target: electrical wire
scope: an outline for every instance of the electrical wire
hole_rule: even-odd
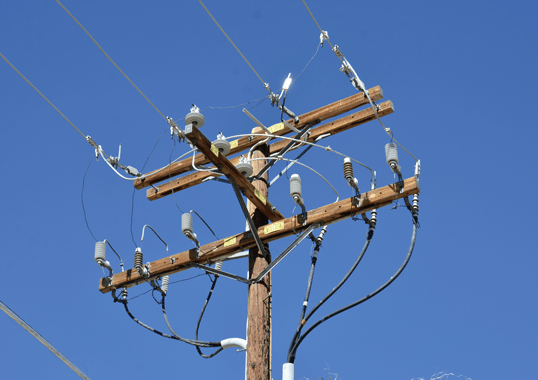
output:
[[[318,44],[318,45],[315,53],[303,69],[300,73],[292,82],[290,86],[294,84],[303,73],[309,65],[311,62],[316,56],[318,52],[321,45],[321,43]]]
[[[378,294],[385,289],[396,280],[405,268],[410,260],[415,245],[418,223],[413,223],[413,229],[410,247],[407,255],[403,263],[392,277],[380,287],[373,292],[360,299],[359,300],[339,309],[334,312],[327,315],[315,323],[306,330],[292,347],[288,353],[288,363],[294,363],[296,352],[298,347],[307,335],[315,328],[327,320],[368,300]]]
[[[213,230],[209,225],[195,210],[191,210],[190,212],[194,212],[207,227],[215,237],[218,240],[220,240],[217,236]]]
[[[366,241],[359,255],[355,261],[350,269],[338,284],[322,299],[318,303],[306,316],[301,318],[299,325],[291,341],[288,353],[288,362],[290,362],[290,353],[298,340],[303,326],[318,309],[340,289],[343,284],[347,281],[363,258],[368,248],[373,236],[375,227],[376,226],[370,225],[367,235]],[[303,316],[305,311],[306,307],[303,307]],[[313,276],[313,267],[312,269],[311,276]],[[307,288],[307,295],[309,291],[309,288]]]
[[[86,136],[57,108],[32,84],[18,69],[13,65],[0,53],[0,56],[19,74],[37,93],[41,95],[43,99],[47,101],[68,123],[87,141]]]
[[[177,335],[170,325],[167,316],[165,308],[165,296],[163,293],[162,298],[162,305],[161,303],[164,318],[167,325],[169,329],[176,338],[177,339],[189,344],[201,347],[221,347],[221,343],[219,342],[210,342],[194,340],[186,339],[181,337]]]
[[[312,171],[323,179],[332,189],[336,194],[337,196],[337,200],[336,198],[335,202],[338,202],[339,198],[339,194],[336,190],[330,183],[328,180],[315,170],[312,168],[296,160],[289,159],[280,157],[281,158],[271,157],[263,157],[261,158],[252,158],[251,161],[258,160],[264,160],[268,159],[277,160],[281,160],[295,163],[300,165]]]
[[[0,307],[5,313],[36,338],[54,354],[67,365],[82,378],[89,380],[91,379],[87,376],[66,357],[51,344],[42,336],[4,303],[0,300]]]
[[[85,179],[92,162],[94,158],[92,154],[92,158],[91,158],[83,177],[82,183],[81,196],[81,200],[84,217],[84,218],[87,228],[92,236],[95,240],[96,242],[98,241],[94,235],[88,223],[86,212],[84,204],[84,193]]]
[[[120,72],[132,85],[147,101],[167,122],[167,118],[163,114],[144,94],[134,83],[120,68],[110,57],[84,27],[80,23],[59,0],[55,0],[69,15],[90,38],[96,45],[101,51],[109,60]]]
[[[375,184],[375,176],[374,172],[371,168],[349,156],[334,150],[329,146],[325,147],[321,145],[314,143],[289,137],[270,134],[241,134],[227,137],[227,139],[238,138],[238,137],[261,136],[266,137],[268,136],[272,138],[278,138],[286,140],[294,141],[302,144],[303,145],[310,145],[315,147],[320,148],[328,152],[332,152],[343,157],[349,157],[351,160],[367,169],[371,172],[372,176],[372,180]]]
[[[271,95],[271,91],[268,85],[260,76],[250,63],[231,39],[226,33],[213,16],[201,0],[198,0],[199,2],[203,7],[214,22],[219,28],[221,31],[235,48],[252,70],[262,83],[264,86],[269,92]]]
[[[212,285],[204,304],[197,323],[195,333],[195,339],[198,340],[198,333],[201,322],[202,319],[206,308],[209,302],[215,287],[215,286],[218,279],[217,275],[213,281],[212,279]],[[200,351],[200,347],[196,346],[196,349],[200,356],[207,359],[211,358],[215,356],[225,348],[221,347],[217,350],[211,354],[207,355],[203,354],[201,350]]]
[[[386,133],[406,152],[417,162],[418,160],[417,158],[401,145],[398,141],[394,139],[392,131],[383,124],[377,113],[377,107],[370,97],[368,91],[363,91],[367,97],[369,101],[374,112],[376,118],[383,128]],[[347,66],[346,63],[348,64],[351,70],[357,79],[359,78],[354,70],[348,62],[344,60],[336,53],[335,48],[328,38],[326,40],[329,44],[342,64],[342,65]],[[308,6],[304,0],[302,1],[309,13],[312,18],[316,24],[322,35],[325,35],[325,33],[322,29]],[[348,77],[350,77],[348,73]]]

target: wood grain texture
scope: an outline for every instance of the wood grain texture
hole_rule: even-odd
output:
[[[314,121],[323,121],[347,112],[369,103],[366,97],[363,93],[359,93],[346,98],[309,112],[299,116],[300,122],[294,125],[292,119],[287,121],[299,130]],[[146,174],[141,178],[135,179],[134,184],[136,189],[142,189],[175,176],[192,170],[192,158],[188,158],[170,165],[170,167],[165,167]],[[255,137],[252,141],[247,137],[242,137],[237,140],[237,146],[233,148],[227,156],[234,155],[252,147],[256,143],[262,140],[264,137]],[[370,97],[374,102],[383,98],[383,90],[378,86],[369,89]],[[211,161],[203,154],[198,154],[195,158],[195,165],[205,165]],[[285,135],[293,132],[290,128],[285,127],[281,130],[274,133],[278,135]]]
[[[213,153],[212,149],[216,149],[208,139],[194,126],[189,126],[186,130],[186,136],[201,152],[207,156],[210,160],[229,180],[234,181],[239,187],[242,192],[267,218],[274,222],[285,218],[264,196],[260,196],[260,192],[256,190],[254,186],[246,179],[226,157],[217,150]]]
[[[310,135],[306,141],[313,142],[320,136],[328,133],[334,135],[370,121],[375,120],[375,116],[372,109],[368,108],[336,120],[311,129]],[[147,198],[151,201],[162,198],[175,192],[178,192],[199,184],[205,179],[211,176],[219,177],[219,175],[215,175],[205,172],[195,172],[173,180],[165,184],[147,190]],[[378,116],[381,117],[394,113],[394,108],[393,104],[390,100],[379,104]],[[269,154],[277,153],[288,144],[289,140],[280,140],[269,145]],[[228,160],[235,166],[239,161],[239,156]],[[298,149],[297,147],[289,150]]]
[[[379,208],[389,205],[393,201],[414,194],[418,194],[420,190],[418,180],[414,177],[404,180],[404,188],[402,193],[396,193],[394,184],[379,188],[362,194],[360,206],[354,206],[351,197],[307,212],[307,222],[305,226],[298,222],[295,216],[278,222],[259,227],[258,232],[261,240],[265,243],[289,236],[302,231],[308,226],[313,223],[331,224],[350,217],[355,214],[368,212],[375,208]],[[256,243],[250,232],[244,232],[202,246],[200,255],[198,258],[196,250],[192,249],[151,262],[150,266],[151,278],[179,272],[189,268],[189,264],[194,262],[203,264],[218,261],[236,253],[255,247]],[[116,288],[131,287],[147,281],[141,278],[134,268],[123,272],[113,275],[112,283],[109,287],[105,278],[100,280],[99,289],[104,294]]]

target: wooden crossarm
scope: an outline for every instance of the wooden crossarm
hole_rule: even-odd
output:
[[[360,206],[356,206],[352,198],[345,199],[307,212],[307,222],[304,226],[295,216],[262,226],[257,230],[261,240],[265,243],[289,236],[302,231],[308,226],[313,223],[331,224],[350,217],[353,215],[360,214],[389,205],[395,200],[414,194],[418,194],[420,190],[418,180],[414,177],[405,180],[403,192],[396,193],[396,183],[361,194]],[[174,273],[188,269],[191,263],[209,263],[222,260],[229,256],[255,246],[256,244],[250,232],[244,232],[202,246],[199,258],[195,249],[178,253],[150,263],[150,279],[142,279],[135,269],[130,269],[112,276],[112,285],[108,285],[106,277],[100,280],[99,289],[103,294],[115,289],[119,289],[123,287],[131,287],[157,277]]]
[[[342,132],[354,127],[375,119],[374,111],[371,108],[367,108],[329,123],[313,128],[307,141],[312,142],[320,136],[329,133],[332,135]],[[219,175],[212,174],[207,172],[196,172],[176,179],[156,187],[147,190],[147,198],[151,201],[162,198],[175,192],[181,191],[201,183],[206,179],[212,176],[218,177]],[[380,108],[378,112],[379,118],[395,112],[393,104],[390,100],[379,104]],[[290,141],[287,140],[280,140],[269,145],[269,150],[270,154],[278,152]],[[239,157],[235,157],[229,160],[235,166],[239,161]]]
[[[275,222],[285,218],[259,191],[257,191],[254,187],[224,155],[193,125],[188,125],[185,131],[187,137],[199,150],[202,153],[229,179],[235,181],[243,194],[270,220]]]
[[[366,97],[362,92],[349,97],[330,104],[299,116],[299,123],[294,124],[292,119],[287,121],[299,130],[315,120],[323,121],[347,112],[369,103]],[[192,159],[186,159],[173,163],[168,167],[162,168],[144,175],[143,177],[135,180],[134,185],[136,189],[142,189],[175,176],[192,170]],[[231,149],[227,156],[236,154],[250,148],[264,138],[258,137],[251,140],[247,137],[243,137],[231,142]],[[382,89],[378,86],[369,89],[370,98],[374,101],[382,99],[383,95]],[[204,154],[198,154],[195,158],[195,165],[205,165],[211,161]],[[273,132],[277,135],[285,135],[293,132],[291,129],[284,125],[282,129]]]

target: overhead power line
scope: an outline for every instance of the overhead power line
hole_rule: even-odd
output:
[[[0,300],[0,308],[9,316],[18,323],[29,332],[67,365],[82,378],[89,380],[91,379],[88,377],[68,359],[36,331],[6,305]]]
[[[98,43],[90,34],[80,23],[59,0],[56,0],[57,2],[71,17],[80,27],[91,39],[97,46],[102,52],[110,61],[121,73],[132,85],[147,101],[168,123],[167,119],[164,115],[146,96],[134,83],[121,69],[111,58],[103,49]]]
[[[201,4],[208,14],[219,28],[221,31],[235,48],[249,66],[259,79],[267,90],[268,90],[271,95],[271,89],[270,91],[269,86],[261,77],[242,53],[223,29],[210,12],[201,0],[198,0],[200,4]]]
[[[37,92],[55,109],[77,132],[82,135],[82,136],[86,141],[86,136],[57,108],[32,84],[19,70],[0,53],[0,56],[18,73],[33,89]]]

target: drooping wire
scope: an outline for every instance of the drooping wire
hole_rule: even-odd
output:
[[[0,53],[0,56],[18,73],[34,90],[42,96],[44,100],[46,100],[63,118],[81,135],[86,141],[86,136],[67,118],[64,114],[49,101],[35,86],[13,65]]]
[[[294,84],[303,73],[309,65],[311,62],[316,56],[318,52],[321,45],[321,43],[318,44],[318,45],[315,53],[300,73],[292,82],[290,86]]]
[[[235,48],[252,70],[262,83],[264,86],[269,92],[271,95],[271,91],[267,83],[263,81],[261,77],[242,53],[239,49],[230,38],[219,24],[201,0],[198,0],[199,2],[203,7],[214,22],[219,28],[221,31]]]
[[[84,27],[80,23],[59,0],[55,0],[69,15],[80,27],[90,38],[102,52],[110,61],[120,72],[132,85],[147,101],[166,121],[167,119],[163,114],[146,96],[134,83],[119,67],[110,57]]]
[[[194,212],[201,220],[207,227],[215,237],[218,240],[220,240],[215,233],[208,224],[195,210],[191,210],[191,212]]]
[[[316,311],[317,310],[340,289],[349,278],[357,267],[363,258],[368,248],[370,243],[373,236],[373,232],[375,227],[370,226],[367,236],[366,241],[359,255],[348,272],[346,274],[340,281],[324,298],[320,300],[312,310],[304,318],[304,314],[307,308],[303,307],[300,323],[291,341],[288,353],[288,362],[290,362],[291,353],[294,346],[300,338],[300,334],[302,329],[305,324]],[[313,261],[311,273],[311,277],[313,274],[313,269],[316,263]],[[310,289],[308,286],[307,291],[307,296]]]
[[[203,274],[196,275],[185,279],[179,280],[173,282],[169,282],[169,285],[177,283],[186,281],[191,280],[197,277],[204,276],[205,274],[206,273],[201,273]],[[126,299],[129,301],[130,301],[148,293],[154,289],[152,288],[148,290],[133,297]]]
[[[90,227],[89,226],[85,209],[84,202],[84,193],[85,179],[92,162],[94,158],[93,153],[92,156],[90,160],[86,170],[83,177],[82,183],[81,196],[81,200],[84,217],[84,218],[87,228],[92,236],[95,240],[96,242],[98,241],[94,235]]]
[[[201,312],[196,326],[195,335],[195,339],[198,340],[198,334],[200,325],[206,308],[208,304],[214,290],[218,277],[215,277],[212,281],[212,285]],[[197,351],[201,357],[208,359],[213,357],[223,350],[223,348],[222,347],[217,350],[211,354],[207,355],[203,354],[201,350],[200,351],[200,347],[196,346]]]
[[[331,318],[345,311],[357,306],[378,294],[385,289],[396,280],[406,267],[411,257],[415,244],[418,224],[414,222],[413,225],[413,229],[410,246],[406,257],[403,263],[393,276],[381,286],[373,292],[358,300],[327,315],[315,323],[307,329],[290,349],[288,353],[288,362],[293,363],[295,359],[296,352],[299,345],[310,332],[322,323]]]
[[[89,380],[91,379],[87,376],[66,357],[51,344],[42,336],[11,309],[0,300],[0,308],[11,318],[36,338],[54,354],[67,365],[82,378]]]

